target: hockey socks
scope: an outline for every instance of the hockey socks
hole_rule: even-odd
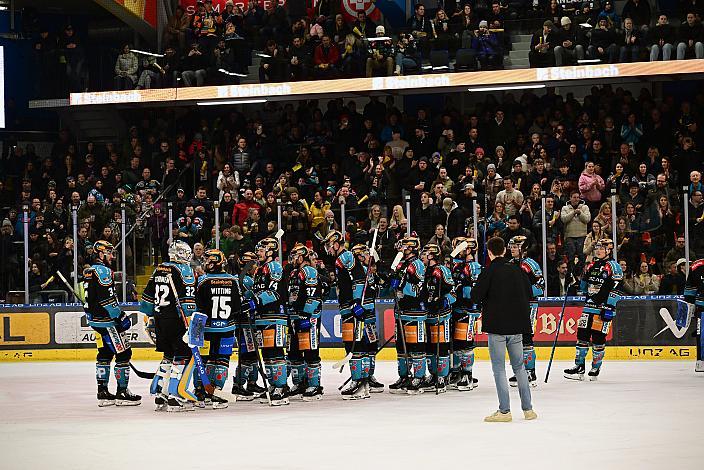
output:
[[[281,359],[282,360],[267,360],[265,363],[265,370],[269,381],[271,385],[275,388],[282,388],[286,386],[287,380],[287,364],[285,360]]]
[[[400,354],[399,353],[397,360],[397,368],[399,377],[403,378],[408,376],[408,361],[406,357]]]
[[[290,364],[291,372],[291,376],[293,385],[295,386],[303,384],[306,378],[306,367],[305,363],[301,362],[295,362]]]
[[[370,372],[371,367],[370,362],[370,357],[368,356],[364,356],[361,358],[361,362],[362,374],[363,378],[367,378],[371,375]]]
[[[109,382],[110,374],[110,362],[98,361],[96,364],[96,380],[99,389],[103,387],[107,388]]]
[[[375,371],[376,361],[376,357],[373,353],[370,355],[366,357],[369,359],[369,376],[373,376]]]
[[[411,353],[410,365],[412,373],[412,377],[422,379],[425,377],[427,368],[426,367],[426,361],[424,355],[420,354],[416,355]]]
[[[525,368],[528,370],[535,370],[536,364],[536,358],[534,346],[527,346],[523,348],[523,357]]]
[[[206,363],[206,372],[209,379],[216,389],[221,390],[223,389],[227,381],[228,375],[228,365],[217,363]]]
[[[579,365],[584,366],[589,348],[589,344],[584,342],[578,341],[576,347],[575,365]]]
[[[355,353],[352,358],[349,362],[349,364],[351,375],[351,379],[354,381],[360,381],[364,376],[364,367],[362,358]]]
[[[308,387],[316,387],[320,386],[321,363],[317,363],[315,364],[308,364],[306,367],[306,374],[308,383]]]

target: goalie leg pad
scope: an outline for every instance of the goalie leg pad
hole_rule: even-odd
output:
[[[589,348],[589,344],[582,341],[578,341],[576,347],[575,365],[584,365]]]
[[[162,392],[164,382],[166,375],[170,372],[171,366],[171,360],[167,359],[162,359],[152,380],[150,387],[150,394],[155,395]]]
[[[524,346],[523,351],[523,357],[525,368],[528,370],[534,370],[536,366],[536,356],[534,346],[530,345],[531,346]]]
[[[279,359],[267,359],[265,362],[265,370],[267,374],[269,381],[273,386],[277,388],[284,387],[287,381],[287,364],[285,360]]]
[[[306,373],[309,387],[315,387],[320,386],[320,382],[321,366],[320,362],[315,363],[309,363],[306,367]]]
[[[595,343],[592,347],[592,369],[598,370],[602,365],[605,353],[605,348],[606,348],[605,344],[597,345]]]
[[[184,372],[184,369],[186,365],[187,359],[183,358],[174,358],[171,366],[170,377],[168,387],[168,392],[170,396],[179,397],[178,387]]]

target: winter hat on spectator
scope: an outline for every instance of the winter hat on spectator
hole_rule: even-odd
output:
[[[486,27],[484,28],[488,28],[488,22],[485,20],[481,20],[479,24],[479,28]]]
[[[376,28],[375,33],[378,34],[385,34],[385,27],[382,25],[378,25]]]
[[[546,26],[552,28],[554,27],[554,23],[550,20],[546,20],[543,24],[544,28]]]
[[[428,163],[428,158],[424,156],[419,159],[419,162],[423,162]]]
[[[233,0],[227,0],[225,5],[227,6],[231,5],[234,6],[234,4]]]
[[[495,172],[496,171],[496,167],[495,164],[491,163],[487,165],[487,171],[492,170],[492,168]]]
[[[676,266],[678,267],[686,263],[686,259],[685,258],[681,258],[676,261]],[[5,222],[9,222],[9,220],[5,219],[4,223],[3,221],[3,226],[5,226]]]
[[[565,16],[561,18],[561,25],[563,26],[570,25],[571,23],[571,21],[569,17]]]
[[[454,202],[452,198],[448,197],[447,197],[443,199],[442,204],[444,209],[449,212],[449,211],[452,207],[453,203]]]
[[[505,154],[505,148],[502,146],[500,145],[495,148],[495,153],[498,153],[499,150],[503,151]]]
[[[6,227],[7,226],[12,227],[12,224],[8,218],[5,218],[2,223],[2,227]]]

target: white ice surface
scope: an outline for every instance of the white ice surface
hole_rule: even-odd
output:
[[[95,395],[94,364],[87,362],[57,363],[0,363],[0,469],[90,469],[95,470],[170,469],[397,469],[552,468],[600,470],[607,469],[704,469],[704,374],[694,374],[693,362],[605,362],[599,382],[573,382],[562,378],[562,370],[569,363],[555,363],[549,385],[543,383],[545,363],[537,365],[542,384],[532,393],[538,421],[523,421],[516,389],[512,389],[513,423],[484,423],[482,418],[498,407],[489,362],[478,362],[474,369],[481,386],[470,392],[451,392],[438,396],[431,393],[413,397],[374,393],[369,400],[344,402],[335,388],[347,377],[331,370],[329,362],[324,365],[323,378],[327,393],[322,401],[307,403],[296,401],[286,407],[272,408],[256,403],[237,403],[224,410],[204,410],[187,413],[155,413],[148,392],[148,382],[132,375],[130,389],[144,396],[142,406],[98,409]],[[379,362],[377,377],[387,384],[395,379],[395,363]],[[140,368],[147,371],[154,363],[138,362]]]

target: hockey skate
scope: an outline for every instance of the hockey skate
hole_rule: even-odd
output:
[[[600,368],[596,368],[592,367],[588,373],[588,377],[590,381],[597,381],[600,372]]]
[[[187,400],[177,396],[170,395],[167,400],[167,408],[166,408],[168,412],[181,412],[192,411],[195,409],[193,403]]]
[[[583,381],[584,379],[585,366],[582,364],[578,364],[580,365],[576,365],[572,368],[564,370],[564,377],[568,379],[575,380]]]
[[[141,404],[141,396],[139,395],[132,394],[128,388],[123,389],[118,389],[118,390],[115,396],[115,402],[116,406],[136,406]]]
[[[210,404],[207,396],[203,388],[196,388],[195,392],[196,400],[194,403],[195,408],[204,409]]]
[[[293,385],[288,393],[289,398],[298,397],[302,397],[302,395],[305,391],[307,388],[305,382],[305,381],[300,382],[300,383]]]
[[[289,404],[289,399],[288,394],[286,388],[282,387],[276,387],[271,390],[270,394],[271,400],[271,406],[280,406]]]
[[[372,374],[367,380],[367,384],[371,393],[383,393],[385,385],[381,383],[376,380],[376,379]]]
[[[436,387],[436,377],[433,375],[429,375],[431,376],[426,376],[423,380],[422,378],[421,387],[424,391],[434,391]]]
[[[98,407],[105,407],[115,405],[115,401],[116,397],[108,391],[107,387],[103,388],[99,388],[97,395],[98,403]]]
[[[526,369],[529,385],[534,388],[538,386],[538,383],[536,373],[534,369]],[[516,376],[514,376],[509,379],[509,385],[512,387],[517,387],[518,385]]]
[[[406,388],[406,393],[409,395],[415,395],[422,394],[424,390],[423,387],[424,379],[418,378],[411,379]]]
[[[347,388],[341,391],[342,398],[345,400],[353,400],[364,399],[367,394],[364,380],[360,380],[358,381],[354,380],[350,382]]]
[[[388,386],[390,393],[395,394],[405,394],[408,381],[408,377],[400,377],[396,382]]]
[[[695,372],[700,373],[704,372],[704,360],[697,360],[695,364]]]
[[[438,377],[436,380],[436,386],[433,390],[437,393],[445,393],[447,390],[447,377]]]
[[[452,370],[447,378],[447,388],[450,390],[457,390],[457,382],[459,381],[460,377],[460,371],[458,370]]]
[[[476,385],[471,372],[461,372],[460,377],[456,384],[457,391],[470,391],[474,389]]]
[[[158,393],[155,397],[154,401],[155,405],[155,411],[166,411],[167,405],[167,396],[161,393]]]
[[[232,394],[236,396],[237,401],[251,401],[255,399],[255,394],[251,391],[246,388],[242,385],[236,382],[232,386]]]
[[[210,395],[206,401],[208,401],[209,400],[212,407],[212,409],[223,409],[228,408],[229,404],[228,400],[225,399],[215,395]]]
[[[309,387],[303,392],[302,397],[303,401],[308,402],[312,401],[321,400],[323,395],[323,387],[319,386],[314,387]]]
[[[260,386],[254,381],[249,381],[247,384],[246,389],[247,391],[253,393],[255,398],[260,397],[267,391],[264,387]]]

